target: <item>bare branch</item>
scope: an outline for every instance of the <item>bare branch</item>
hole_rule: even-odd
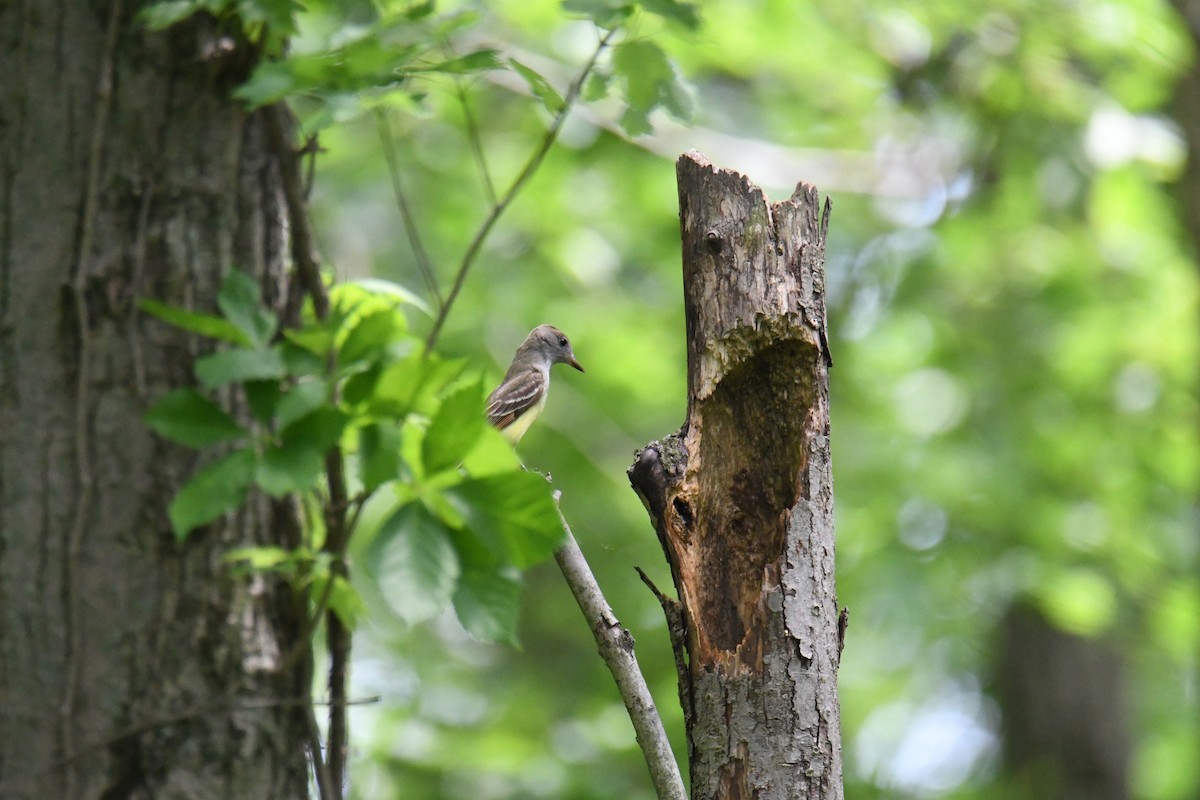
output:
[[[620,624],[606,600],[578,545],[560,508],[559,513],[566,541],[555,553],[555,558],[596,640],[600,654],[614,678],[632,722],[659,800],[688,800],[679,769],[659,715],[634,653],[634,639],[630,632]],[[560,493],[555,492],[556,507]]]

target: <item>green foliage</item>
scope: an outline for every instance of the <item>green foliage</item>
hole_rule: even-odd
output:
[[[298,493],[310,504],[323,502],[326,458],[337,447],[356,450],[353,503],[361,509],[381,488],[391,485],[394,511],[372,538],[387,548],[387,563],[404,575],[404,590],[395,599],[400,616],[409,621],[425,620],[461,596],[466,629],[497,640],[516,641],[514,568],[526,568],[547,557],[563,536],[546,481],[521,469],[509,447],[507,460],[493,452],[495,439],[484,436],[483,391],[480,379],[460,380],[465,362],[439,360],[410,333],[402,310],[411,293],[380,281],[339,284],[330,289],[332,311],[327,320],[311,318],[279,341],[276,317],[262,307],[256,282],[243,272],[231,271],[218,294],[222,318],[183,313],[153,305],[155,315],[193,332],[216,333],[239,343],[195,361],[195,375],[204,388],[240,387],[260,427],[249,430],[195,389],[178,390],[162,398],[147,414],[147,423],[163,436],[197,449],[241,439],[247,444],[201,470],[179,492],[169,512],[178,539],[243,504],[252,485],[274,498]],[[231,556],[253,569],[285,571],[350,624],[361,614],[361,604],[344,578],[306,555],[318,545],[312,533],[299,551],[241,550]],[[460,543],[478,549],[481,540],[493,549],[486,560],[459,551]],[[504,607],[489,611],[480,605],[495,597]],[[479,477],[467,464],[481,464]]]
[[[347,24],[336,2],[311,2],[288,58],[260,65],[260,96],[288,97],[323,146],[314,204],[329,260],[416,285],[418,265],[393,215],[381,213],[387,170],[371,161],[379,132],[355,120],[365,108],[391,108],[406,188],[433,265],[455,264],[485,210],[467,114],[449,84],[464,90],[492,176],[516,175],[555,100],[513,58],[565,95],[567,61],[579,64],[592,40],[578,16],[622,33],[584,82],[582,97],[599,108],[570,118],[570,147],[559,148],[509,211],[469,279],[441,340],[442,353],[501,360],[529,326],[554,321],[569,332],[589,369],[584,390],[557,392],[520,450],[529,463],[553,471],[583,547],[620,618],[638,634],[638,653],[678,746],[685,753],[662,612],[629,568],[637,563],[668,588],[659,544],[622,476],[632,450],[680,425],[685,387],[676,197],[668,155],[695,146],[784,198],[802,178],[835,195],[826,266],[837,500],[839,600],[853,612],[840,674],[848,797],[940,795],[968,800],[1004,796],[993,773],[996,704],[986,696],[998,620],[1012,599],[1031,596],[1059,627],[1113,639],[1127,660],[1135,747],[1132,794],[1139,800],[1182,800],[1198,793],[1195,658],[1198,623],[1194,510],[1197,480],[1195,272],[1176,200],[1183,148],[1168,105],[1194,46],[1171,4],[1138,2],[876,3],[705,2],[701,36],[688,30],[698,5],[606,0],[500,0],[456,14],[379,0]],[[457,617],[477,634],[515,603],[515,591],[487,591],[475,575],[501,576],[509,549],[497,520],[472,535],[455,469],[438,473],[424,446],[448,396],[465,386],[463,361],[420,354],[419,342],[404,336],[336,376],[354,477],[371,496],[353,552],[373,567],[397,617],[434,620],[418,632],[382,624],[361,643],[387,660],[389,698],[361,747],[359,784],[378,796],[650,798],[630,731],[560,582],[545,569],[526,572],[520,655],[469,642],[435,613],[447,592],[426,566],[435,604],[412,592],[406,540],[388,561],[382,523],[404,507],[441,527],[459,564],[453,597]],[[288,376],[327,376],[328,358],[354,326],[284,332]],[[658,115],[687,110],[694,96],[696,125],[683,136],[630,142],[597,120],[611,102],[633,133]],[[518,466],[511,447],[486,426],[462,463],[471,480],[509,473]],[[419,70],[479,49],[494,51],[511,76]],[[932,728],[955,738],[955,758],[914,766],[912,755]],[[242,331],[218,318],[225,342],[252,347]],[[969,740],[992,743],[973,761]],[[319,542],[321,515],[307,515]]]
[[[178,389],[161,398],[146,415],[146,423],[158,433],[172,440],[194,448],[201,448],[225,441],[243,438],[247,432],[232,418],[212,402],[192,389]]]
[[[169,517],[177,539],[182,541],[195,528],[210,523],[225,513],[234,510],[243,504],[252,481],[255,464],[254,454],[246,449],[240,449],[218,460],[199,471],[178,493],[169,506]]]

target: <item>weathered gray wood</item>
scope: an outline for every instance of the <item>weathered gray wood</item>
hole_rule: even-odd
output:
[[[141,296],[213,313],[222,274],[234,266],[257,274],[270,300],[279,306],[287,239],[276,173],[259,115],[248,115],[229,95],[256,59],[253,49],[202,17],[166,33],[150,33],[133,18],[141,3],[11,0],[0,2],[0,308],[0,796],[6,798],[274,798],[307,796],[305,698],[310,687],[301,670],[278,671],[299,623],[288,589],[275,581],[234,579],[221,556],[231,546],[286,540],[286,517],[264,500],[177,546],[166,517],[167,502],[201,462],[194,452],[154,437],[141,420],[150,403],[170,389],[190,383],[193,356],[207,346],[136,311]]]
[[[643,448],[630,471],[631,481],[651,514],[671,567],[685,621],[686,674],[681,675],[681,694],[689,737],[692,798],[830,799],[842,797],[840,718],[836,682],[842,640],[834,583],[834,543],[823,272],[826,214],[822,215],[816,188],[802,183],[791,199],[772,205],[743,175],[715,168],[694,151],[679,158],[678,170],[688,350],[688,416],[681,432]]]

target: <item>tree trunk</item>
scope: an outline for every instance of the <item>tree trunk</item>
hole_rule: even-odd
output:
[[[281,543],[295,530],[283,508],[254,497],[242,511],[176,544],[165,511],[174,493],[203,461],[195,453],[152,436],[141,419],[149,404],[172,388],[192,383],[191,364],[202,344],[136,311],[141,296],[212,313],[222,274],[235,266],[258,276],[268,301],[280,306],[286,236],[274,159],[268,151],[262,114],[249,115],[228,97],[258,56],[239,34],[202,17],[162,33],[149,33],[133,18],[137,9],[119,1],[9,0],[0,4],[0,404],[0,794],[5,798],[278,798],[307,796],[307,679],[302,670],[280,675],[281,659],[300,625],[291,592],[271,579],[233,579],[221,556],[231,545]]]
[[[692,796],[698,800],[713,798],[842,798],[840,719],[836,682],[845,618],[839,618],[834,585],[834,547],[823,270],[828,204],[822,217],[816,188],[800,183],[792,199],[769,206],[763,193],[739,174],[715,168],[694,151],[678,159],[689,386],[688,416],[680,432],[640,451],[629,477],[652,517],[672,571],[680,603],[669,610],[680,669],[680,692],[689,742]]]
[[[1118,650],[1109,643],[1062,632],[1031,607],[1019,605],[1010,609],[1004,620],[997,675],[997,695],[1002,714],[1005,770],[1013,784],[1013,796],[1032,800],[1127,800],[1129,796],[1129,771],[1132,758],[1131,725],[1126,706],[1123,661]]]

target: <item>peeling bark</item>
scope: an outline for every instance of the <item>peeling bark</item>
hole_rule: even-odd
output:
[[[823,269],[828,203],[822,216],[816,187],[801,183],[791,199],[773,205],[741,175],[714,167],[695,151],[678,160],[689,384],[687,421],[678,433],[643,448],[630,470],[630,480],[651,515],[671,568],[683,612],[687,670],[681,681],[694,798],[842,798],[840,718],[836,689],[841,637],[834,583],[834,550]]]
[[[191,383],[191,363],[207,345],[137,312],[142,296],[211,313],[223,274],[234,265],[257,276],[270,303],[281,307],[287,232],[261,114],[248,115],[228,96],[258,57],[253,48],[205,17],[155,35],[133,19],[139,4],[108,0],[86,3],[45,0],[0,2],[0,309],[0,796],[7,798],[171,798],[306,797],[305,709],[310,683],[302,670],[281,671],[281,659],[303,622],[288,588],[271,579],[234,580],[221,556],[232,546],[291,543],[287,506],[255,497],[244,509],[177,546],[166,513],[168,502],[204,459],[152,435],[141,420],[150,403],[171,389]]]

